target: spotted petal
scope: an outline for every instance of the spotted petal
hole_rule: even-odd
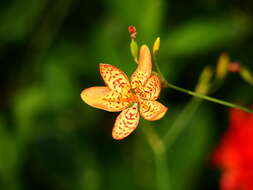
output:
[[[138,93],[144,85],[149,77],[150,77],[152,70],[152,65],[151,56],[149,48],[145,45],[143,45],[140,49],[139,61],[138,66],[136,70],[133,74],[131,78],[131,85],[133,89],[134,89],[136,93]]]
[[[122,98],[122,96],[119,92],[110,90],[108,87],[91,87],[82,91],[81,96],[82,100],[89,105],[93,107],[101,109],[112,112],[116,112],[121,111],[128,107],[129,106],[131,102],[126,100]]]
[[[124,72],[117,68],[111,65],[107,64],[100,64],[100,72],[102,77],[109,89],[116,91],[120,93],[125,93],[129,91],[130,93],[130,83],[127,76],[126,76]]]
[[[160,103],[156,101],[144,100],[140,100],[140,113],[144,119],[152,121],[158,120],[162,118],[165,114],[168,108],[163,105]]]
[[[149,100],[156,100],[159,96],[161,88],[160,86],[160,82],[158,76],[154,75],[152,75],[147,81],[144,87],[139,95],[142,99]]]
[[[121,112],[117,118],[114,126],[112,132],[112,137],[117,140],[120,140],[128,136],[129,135],[137,128],[139,120],[138,104],[137,103],[133,103],[135,104],[131,107]]]

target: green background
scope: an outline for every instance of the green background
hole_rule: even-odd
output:
[[[111,130],[118,113],[111,113],[90,107],[81,101],[80,92],[86,87],[105,85],[99,73],[98,67],[101,62],[114,65],[126,72],[129,77],[136,67],[129,50],[130,40],[127,27],[133,24],[137,29],[137,40],[139,44],[145,43],[151,47],[157,36],[161,36],[161,45],[159,57],[160,68],[168,81],[188,89],[194,89],[200,73],[207,64],[215,68],[219,55],[224,51],[230,54],[231,60],[237,61],[253,70],[253,32],[253,2],[234,0],[151,0],[127,1],[105,0],[92,1],[72,0],[0,0],[0,99],[0,190],[28,190],[32,189],[45,190],[119,190],[162,190],[218,189],[219,172],[211,165],[211,155],[228,125],[228,108],[204,101],[187,123],[184,130],[175,141],[161,162],[147,141],[146,131],[155,131],[161,136],[167,132],[191,97],[170,89],[163,89],[159,101],[170,108],[162,120],[154,122],[146,122],[142,119],[136,131],[124,141],[116,141],[111,138]],[[229,74],[222,87],[211,96],[233,102],[239,102],[246,105],[252,103],[253,89],[236,74]],[[159,169],[160,162],[165,164]]]

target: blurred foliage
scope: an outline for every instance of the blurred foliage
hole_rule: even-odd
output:
[[[0,5],[0,57],[1,65],[0,82],[1,86],[0,121],[0,189],[8,190],[37,189],[45,190],[56,189],[66,190],[73,189],[81,190],[120,189],[157,190],[156,178],[159,174],[155,167],[154,155],[143,132],[146,123],[141,120],[138,131],[123,141],[117,142],[111,138],[111,130],[117,114],[110,113],[92,108],[82,102],[79,95],[82,89],[96,85],[104,85],[98,70],[98,63],[103,62],[113,64],[126,72],[129,77],[136,67],[129,50],[130,39],[126,28],[130,25],[135,25],[137,29],[137,40],[139,44],[146,43],[151,47],[157,36],[161,37],[159,64],[168,81],[190,89],[194,88],[201,70],[207,65],[215,66],[220,53],[225,51],[230,54],[231,60],[237,61],[252,70],[253,26],[253,3],[249,1],[227,1],[196,0],[184,1],[166,0],[114,1],[110,0],[98,1],[58,0],[54,1],[38,0],[1,0]],[[173,190],[206,189],[217,189],[218,177],[211,167],[210,156],[227,125],[227,107],[204,102],[187,125],[186,129],[167,152],[168,180]],[[252,103],[253,88],[235,74],[230,74],[221,88],[212,96],[231,101],[239,101],[245,104]],[[171,108],[161,121],[152,123],[152,127],[161,135],[167,131],[190,97],[169,89],[163,89],[160,100]]]

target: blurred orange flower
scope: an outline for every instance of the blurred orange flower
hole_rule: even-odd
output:
[[[216,151],[214,155],[214,163],[218,166],[223,169],[220,184],[221,190],[253,190],[253,114],[242,111],[238,109],[231,109],[230,114],[230,125],[228,130],[222,140],[220,145]]]
[[[102,77],[106,84],[106,86],[97,86],[88,88],[82,91],[81,96],[82,100],[91,106],[97,108],[112,112],[117,112],[122,111],[117,118],[112,131],[112,137],[117,140],[120,140],[126,137],[138,127],[139,117],[138,104],[139,106],[140,114],[144,119],[152,121],[157,120],[163,117],[167,110],[167,107],[156,101],[155,101],[159,96],[161,88],[160,86],[160,82],[157,76],[152,74],[152,64],[150,50],[145,44],[140,49],[139,59],[137,68],[131,77],[131,82],[128,78],[120,69],[108,64],[100,64],[100,72]]]

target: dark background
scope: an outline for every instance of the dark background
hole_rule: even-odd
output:
[[[145,131],[153,130],[161,136],[167,132],[191,97],[170,89],[163,89],[159,101],[169,107],[169,111],[162,120],[151,123],[141,120],[138,129],[124,141],[116,141],[111,138],[111,132],[117,113],[110,113],[90,107],[82,102],[79,95],[82,89],[96,85],[104,85],[98,70],[99,63],[109,63],[123,70],[129,77],[136,67],[129,50],[130,37],[126,28],[130,25],[135,25],[137,29],[137,40],[139,44],[146,43],[151,47],[157,36],[161,36],[161,45],[159,63],[162,71],[169,82],[188,89],[194,89],[200,73],[207,64],[215,68],[219,55],[223,52],[229,53],[231,60],[239,62],[252,70],[253,51],[253,2],[237,0],[138,0],[119,1],[113,0],[83,1],[78,0],[1,0],[0,5],[0,159],[0,189],[9,190],[35,189],[40,190],[68,190],[72,189],[81,190],[139,190],[170,189],[159,185],[159,178],[163,176],[157,168],[156,157],[146,138]],[[206,189],[218,189],[219,172],[211,164],[210,157],[228,125],[228,108],[208,102],[203,102],[187,123],[186,128],[166,154],[164,170],[168,172],[169,178],[165,180],[173,190]],[[246,105],[252,103],[253,90],[251,86],[243,81],[237,74],[229,74],[222,87],[211,96],[233,102],[239,102]]]

